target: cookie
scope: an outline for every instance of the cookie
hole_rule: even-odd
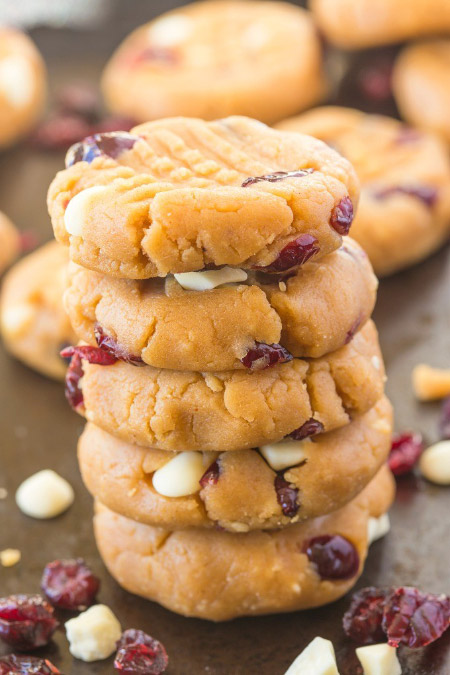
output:
[[[446,145],[434,135],[411,128],[392,118],[368,114],[348,108],[323,107],[283,122],[280,126],[284,129],[315,135],[331,145],[351,161],[357,171],[362,187],[360,203],[352,229],[352,235],[368,254],[377,275],[382,276],[392,273],[422,260],[446,241],[450,232],[450,162]]]
[[[255,529],[273,529],[324,515],[340,508],[357,495],[374,476],[386,460],[391,446],[392,408],[384,397],[368,412],[356,418],[348,425],[339,430],[299,441],[284,442],[269,448],[243,450],[221,453],[170,453],[131,445],[114,437],[92,424],[87,425],[78,443],[78,458],[83,480],[91,494],[113,511],[144,524],[172,529],[219,526],[229,531],[242,532]],[[187,471],[193,471],[193,481],[186,482]],[[166,466],[165,473],[159,471]]]
[[[429,35],[446,33],[450,32],[450,6],[448,0],[309,0],[309,4],[319,28],[329,42],[345,49],[358,49],[394,43]]]
[[[255,447],[268,442],[281,440],[285,436],[312,423],[322,431],[328,431],[346,425],[354,415],[365,412],[382,397],[385,377],[376,331],[372,322],[368,322],[349,344],[329,355],[309,361],[298,359],[253,372],[233,371],[206,373],[157,369],[147,366],[139,368],[119,360],[113,365],[95,365],[83,361],[83,371],[77,373],[69,368],[68,386],[73,387],[73,376],[82,377],[78,384],[82,394],[77,397],[77,410],[93,423],[117,437],[139,445],[172,451],[187,450],[237,450]]]
[[[366,255],[356,243],[349,238],[341,248],[318,262],[310,262],[284,281],[279,281],[272,276],[250,272],[244,282],[224,285],[210,290],[184,290],[174,277],[141,281],[115,279],[74,265],[69,274],[69,285],[65,295],[65,306],[78,338],[90,344],[117,344],[117,349],[155,367],[180,370],[219,371],[245,368],[248,356],[257,344],[281,344],[294,357],[318,357],[335,350],[348,342],[356,327],[363,326],[372,313],[376,297],[377,282]]]
[[[0,149],[8,146],[28,132],[36,121],[43,107],[46,90],[46,78],[45,69],[41,56],[31,40],[24,34],[14,29],[0,26]]]
[[[83,266],[110,276],[140,279],[201,270],[217,266],[252,268],[278,273],[297,267],[314,256],[316,260],[338,248],[350,227],[359,190],[354,170],[347,161],[318,140],[273,130],[261,123],[242,117],[233,117],[209,123],[197,119],[175,118],[153,122],[135,128],[129,133],[100,134],[72,147],[67,156],[68,168],[57,175],[49,189],[48,203],[56,238],[70,249],[71,259]]]
[[[4,271],[18,255],[20,250],[20,236],[18,231],[6,215],[0,212],[0,274]]]
[[[272,532],[229,533],[212,529],[168,530],[137,523],[117,514],[98,503],[94,520],[95,536],[100,553],[111,574],[126,590],[157,602],[171,610],[184,615],[219,621],[241,616],[293,611],[327,604],[342,596],[353,586],[361,572],[368,548],[368,518],[381,516],[389,508],[394,496],[394,481],[387,468],[383,467],[375,478],[353,501],[334,513]],[[343,566],[338,565],[332,577],[322,557],[322,565],[316,565],[315,550],[333,537],[339,537],[335,545],[345,552]]]
[[[448,116],[448,111],[450,104],[450,76],[449,72],[450,64],[450,40],[441,40],[425,41],[407,46],[400,54],[395,64],[393,75],[393,90],[396,102],[402,116],[410,123],[427,130],[436,132],[450,143],[450,122]]]
[[[59,356],[60,350],[67,344],[73,343],[75,337],[62,303],[68,257],[67,250],[55,242],[50,242],[25,257],[12,268],[5,277],[2,288],[0,310],[0,323],[1,333],[6,347],[9,352],[32,368],[52,378],[63,379],[68,364]]]
[[[321,44],[311,17],[307,11],[286,3],[237,0],[211,0],[178,8],[135,30],[124,42],[112,57],[103,74],[102,86],[106,102],[113,111],[141,122],[176,115],[209,119],[230,115],[248,115],[269,124],[306,108],[318,101],[325,91]]]

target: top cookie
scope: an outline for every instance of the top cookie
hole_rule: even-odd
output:
[[[237,114],[247,115],[270,124],[317,102],[324,90],[324,84],[321,43],[310,13],[305,10],[283,2],[261,2],[250,0],[213,0],[205,2],[198,2],[176,9],[137,29],[122,44],[106,66],[102,83],[105,99],[112,110],[141,122],[176,115],[209,119]]]
[[[67,156],[68,168],[57,175],[50,187],[48,203],[56,238],[70,248],[70,259],[86,267],[115,277],[146,278],[202,270],[207,267],[226,265],[280,273],[296,267],[312,257],[316,260],[339,247],[343,235],[348,233],[359,192],[358,181],[350,163],[320,141],[306,136],[273,130],[261,123],[244,117],[232,117],[209,123],[197,119],[175,118],[157,121],[136,127],[129,133],[95,135],[72,147]]]

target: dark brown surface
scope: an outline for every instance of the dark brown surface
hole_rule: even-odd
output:
[[[0,486],[9,489],[8,499],[0,501],[0,548],[16,547],[22,551],[22,562],[14,568],[0,569],[0,594],[38,591],[41,572],[47,562],[58,557],[84,556],[103,579],[99,600],[111,606],[124,627],[142,628],[163,641],[170,656],[170,675],[252,675],[282,675],[293,659],[317,635],[334,640],[341,675],[358,673],[353,644],[344,637],[341,627],[342,615],[348,605],[348,598],[322,609],[302,613],[242,620],[216,625],[197,620],[185,619],[122,591],[108,575],[96,553],[91,526],[91,501],[81,483],[75,456],[76,439],[82,428],[82,420],[67,407],[61,385],[48,381],[0,352],[1,385],[0,390],[1,431]],[[395,404],[397,429],[420,429],[429,441],[437,440],[437,405],[417,405],[410,389],[410,371],[419,360],[442,366],[450,363],[450,260],[448,247],[421,265],[381,283],[375,318],[380,332],[389,375],[388,392]],[[373,545],[364,575],[358,585],[414,584],[427,591],[450,592],[448,529],[450,489],[435,487],[411,476],[399,482],[398,497],[392,512],[392,532],[383,540]],[[86,35],[40,29],[33,34],[48,61],[53,86],[73,78],[95,79],[112,47],[130,28],[157,12],[157,4],[135,0],[121,4],[123,16]],[[0,156],[0,208],[14,218],[21,228],[36,231],[43,241],[52,237],[45,206],[46,189],[53,175],[62,165],[62,154],[40,154],[23,147]],[[14,492],[22,480],[41,468],[52,468],[70,480],[76,491],[76,503],[64,516],[49,522],[36,521],[22,515],[14,504]],[[400,656],[404,675],[445,675],[450,673],[450,632],[436,644],[415,652],[403,650]],[[62,629],[46,653],[66,675],[112,673],[111,660],[90,665],[72,659]]]

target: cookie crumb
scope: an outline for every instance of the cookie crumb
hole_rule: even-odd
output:
[[[444,369],[434,368],[425,364],[419,364],[413,369],[412,376],[412,381],[414,392],[417,398],[422,401],[426,401],[443,398],[450,395],[450,369]]]
[[[8,548],[0,552],[0,564],[4,567],[11,567],[17,564],[21,559],[21,554],[20,550],[16,549]]]

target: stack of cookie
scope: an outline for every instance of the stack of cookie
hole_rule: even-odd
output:
[[[72,263],[64,302],[81,345],[73,348],[67,379],[68,400],[89,421],[79,443],[79,460],[84,481],[96,500],[95,534],[104,561],[121,586],[186,615],[222,620],[241,615],[293,610],[328,603],[345,593],[360,575],[368,546],[368,531],[388,509],[393,495],[392,478],[384,464],[390,447],[391,407],[384,395],[384,371],[375,328],[370,319],[378,286],[365,253],[348,237],[359,187],[351,165],[323,142],[301,134],[277,131],[247,118],[234,117],[214,122],[176,118],[141,125],[128,134],[104,134],[88,138],[68,151],[66,170],[57,175],[49,191],[49,208],[58,241],[68,246]]]

